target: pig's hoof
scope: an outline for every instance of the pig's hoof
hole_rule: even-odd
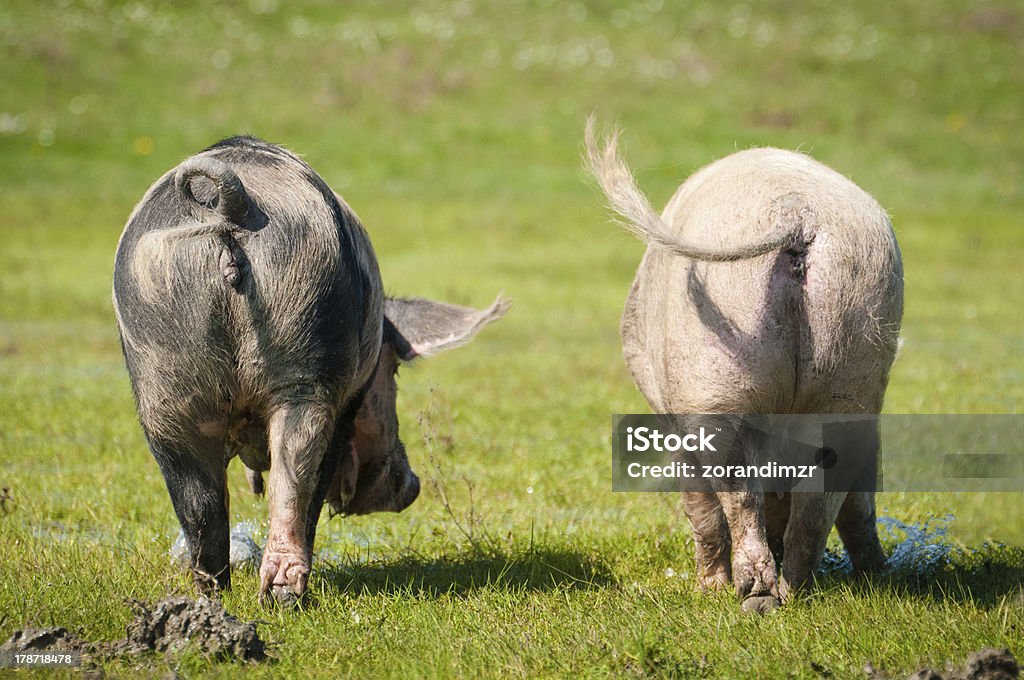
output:
[[[300,555],[278,552],[264,552],[263,561],[260,571],[261,577],[261,598],[265,601],[269,600],[271,594],[276,602],[283,605],[292,604],[299,598],[306,589],[309,572],[308,559]]]
[[[294,593],[290,586],[273,585],[272,588],[273,598],[280,607],[286,610],[296,608],[300,600],[300,596]]]
[[[744,599],[741,605],[741,610],[746,613],[766,614],[780,607],[781,603],[777,598],[771,595],[764,596],[752,596]]]
[[[283,610],[288,610],[297,608],[303,596],[295,594],[290,586],[278,585],[273,585],[269,590],[260,592],[259,597],[259,603],[263,606],[269,608],[279,607]]]
[[[697,582],[697,586],[700,591],[704,592],[725,590],[729,588],[731,581],[728,566],[724,568],[720,568],[713,570],[709,570],[702,573],[698,573]]]
[[[191,573],[195,584],[200,594],[210,598],[215,598],[220,596],[221,591],[230,587],[230,581],[227,577],[223,576],[219,578],[197,568],[192,568]]]

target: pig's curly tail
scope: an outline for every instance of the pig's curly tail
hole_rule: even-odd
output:
[[[205,208],[217,211],[228,221],[242,227],[249,212],[250,199],[242,183],[234,171],[225,163],[213,157],[201,155],[188,159],[178,167],[175,177],[175,184],[180,193],[189,201]],[[192,191],[191,180],[199,175],[205,177],[213,182],[217,192],[217,197],[212,205],[198,200]]]

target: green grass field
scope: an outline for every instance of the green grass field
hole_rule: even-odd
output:
[[[411,462],[425,484],[420,500],[402,514],[321,521],[308,610],[299,613],[260,609],[255,572],[237,572],[223,603],[241,620],[258,620],[274,661],[246,669],[259,677],[861,677],[866,661],[898,676],[993,644],[1024,658],[1024,514],[1021,494],[882,494],[879,514],[911,525],[949,515],[950,559],[929,572],[907,568],[870,581],[829,574],[806,597],[767,617],[745,617],[730,594],[700,595],[693,590],[692,539],[676,496],[610,493],[610,415],[648,410],[621,361],[617,320],[643,246],[611,222],[579,162],[584,118],[591,112],[624,128],[624,151],[653,203],[661,206],[687,174],[714,159],[756,144],[801,149],[850,176],[889,209],[903,250],[906,278],[905,344],[893,370],[886,406],[890,413],[1020,413],[1024,402],[1024,220],[1024,10],[1019,3],[776,0],[757,4],[527,0],[505,3],[435,0],[409,8],[374,2],[131,3],[10,0],[0,7],[0,486],[9,490],[0,518],[0,639],[25,626],[65,625],[90,640],[121,638],[131,614],[126,601],[194,593],[189,579],[167,556],[178,529],[162,479],[140,433],[119,348],[109,292],[114,249],[127,215],[152,181],[186,156],[232,133],[252,133],[300,152],[357,211],[373,238],[388,290],[483,307],[501,290],[515,302],[510,314],[465,349],[402,370],[399,409]],[[233,678],[239,667],[195,654],[142,660],[145,673]],[[249,494],[238,462],[231,467],[232,520],[254,520],[265,537],[266,503]],[[139,661],[111,661],[107,673],[134,675]]]

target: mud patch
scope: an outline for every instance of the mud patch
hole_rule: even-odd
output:
[[[962,669],[947,669],[944,673],[931,669],[922,669],[909,676],[907,680],[1013,680],[1019,677],[1020,670],[1014,655],[1007,649],[986,648],[968,655],[966,667]],[[889,676],[878,671],[869,662],[864,670],[869,680],[889,680]]]
[[[263,661],[266,657],[264,643],[258,636],[255,623],[244,623],[227,613],[219,602],[203,598],[176,597],[160,601],[150,605],[136,601],[130,602],[135,614],[133,621],[127,625],[125,638],[112,642],[87,642],[63,628],[29,629],[15,631],[11,639],[0,647],[0,651],[77,652],[81,654],[85,663],[111,658],[139,656],[153,652],[175,655],[188,647],[219,660]]]
[[[264,644],[258,636],[255,623],[243,623],[225,611],[220,603],[206,598],[194,599],[179,597],[156,602],[152,607],[140,602],[134,602],[135,618],[127,627],[127,635],[124,640],[113,643],[112,647],[116,653],[139,654],[155,651],[174,654],[193,644],[204,653],[223,659],[261,660],[265,658]]]
[[[0,646],[0,652],[76,652],[88,654],[91,646],[62,627],[57,628],[16,630],[9,641]]]

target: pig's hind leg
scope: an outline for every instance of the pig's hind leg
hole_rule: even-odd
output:
[[[230,587],[229,553],[230,543],[224,445],[222,440],[205,438],[198,434],[170,439],[149,436],[150,448],[161,469],[178,519],[184,533],[191,557],[191,569],[195,583],[204,594]]]
[[[777,606],[778,586],[775,560],[769,547],[766,526],[764,497],[757,479],[725,477],[713,477],[708,481],[716,494],[727,526],[732,549],[731,566],[732,582],[745,610],[765,611]],[[753,458],[755,452],[763,443],[756,432],[744,426],[742,420],[731,416],[722,416],[713,420],[704,417],[704,422],[709,422],[708,429],[716,433],[716,451],[702,454],[706,461],[724,465],[742,464]]]
[[[365,388],[358,393],[342,411],[341,416],[336,420],[329,444],[322,458],[319,468],[317,479],[309,505],[306,521],[306,539],[308,548],[311,552],[314,545],[318,522],[329,490],[333,482],[342,457],[354,450],[352,440],[355,429],[355,419],[366,392]]]
[[[765,492],[765,514],[768,545],[777,563],[781,564],[784,556],[784,535],[790,512],[791,493]]]
[[[260,597],[264,602],[271,593],[281,605],[293,605],[305,590],[310,570],[312,546],[309,541],[312,535],[307,525],[312,519],[312,503],[318,494],[322,463],[334,426],[333,409],[315,401],[296,401],[279,406],[267,421],[271,459],[268,489],[270,524],[269,533],[260,571],[261,582]]]
[[[839,512],[836,522],[838,532],[849,554],[854,570],[860,572],[870,572],[882,569],[887,561],[879,540],[877,531],[874,493],[863,491],[849,493]]]
[[[696,572],[696,584],[702,590],[719,590],[727,588],[731,581],[731,548],[728,524],[718,499],[708,485],[707,492],[683,492],[684,510],[692,529],[694,537]]]
[[[809,581],[822,560],[828,538],[846,494],[838,492],[791,492],[791,508],[784,538],[784,553],[780,590],[783,601],[790,599],[796,590]]]

